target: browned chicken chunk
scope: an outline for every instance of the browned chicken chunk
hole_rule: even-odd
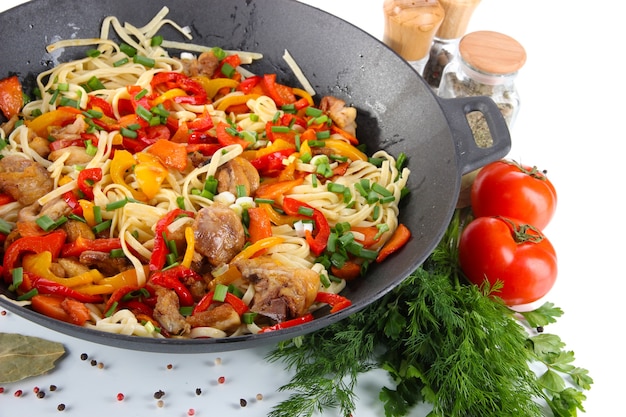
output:
[[[320,105],[320,109],[328,114],[335,124],[342,129],[352,135],[356,135],[356,119],[357,113],[356,108],[347,106],[345,102],[342,100],[332,96],[326,96],[321,99]]]
[[[229,208],[217,204],[198,210],[193,226],[195,238],[195,250],[206,258],[211,265],[216,266],[227,263],[242,249],[245,243],[245,232],[240,219],[238,215]]]
[[[183,65],[183,71],[186,75],[194,77],[194,76],[203,75],[208,77],[212,77],[215,71],[219,66],[219,60],[211,51],[201,53],[197,58],[191,59],[182,59],[181,61]]]
[[[190,327],[183,316],[180,313],[179,306],[179,299],[175,291],[159,286],[155,286],[155,290],[157,297],[157,301],[153,311],[154,317],[159,323],[168,333],[177,335],[189,332]]]
[[[47,170],[37,162],[27,159],[18,155],[10,155],[0,159],[0,191],[10,194],[16,200],[25,206],[33,204],[37,199],[51,191],[53,187],[53,182]]]
[[[186,318],[187,323],[192,327],[211,327],[219,329],[229,333],[235,331],[241,323],[240,317],[231,305],[227,304],[220,304],[208,310],[200,312]]]
[[[247,160],[241,157],[237,157],[223,165],[216,172],[215,177],[218,182],[217,192],[222,192],[227,191],[238,196],[237,188],[240,184],[245,187],[247,196],[252,195],[258,188],[260,184],[260,177],[258,172],[254,166]]]
[[[303,315],[313,303],[320,285],[319,274],[309,269],[301,268],[291,268],[278,264],[268,257],[261,256],[256,258],[240,260],[235,263],[244,278],[253,284],[256,292],[250,307],[251,311],[257,312],[274,320],[280,322]]]

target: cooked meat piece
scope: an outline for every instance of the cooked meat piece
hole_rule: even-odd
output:
[[[48,159],[51,161],[55,161],[64,155],[69,154],[68,158],[64,161],[64,165],[70,166],[73,165],[84,165],[91,161],[94,157],[87,153],[86,148],[79,146],[69,146],[50,152]]]
[[[154,317],[159,323],[168,333],[177,335],[189,332],[190,326],[185,320],[184,316],[181,315],[179,309],[179,300],[177,294],[173,291],[160,286],[154,286],[157,297],[157,301],[153,311]]]
[[[187,322],[191,327],[213,327],[224,331],[228,333],[236,330],[241,325],[241,321],[240,317],[230,304],[220,304],[210,309],[185,318]]]
[[[212,77],[215,71],[219,66],[219,60],[211,51],[200,53],[199,58],[187,59],[182,59],[181,61],[183,65],[183,72],[189,76],[194,76],[203,75],[210,78]]]
[[[98,270],[106,276],[113,276],[131,267],[130,262],[125,258],[111,258],[110,254],[106,252],[88,250],[81,253],[79,257],[79,262],[84,265],[91,267],[93,267]]]
[[[44,158],[47,158],[51,151],[50,148],[50,142],[46,139],[35,135],[29,139],[29,144],[30,148],[34,150],[37,154]]]
[[[6,137],[8,137],[15,127],[15,125],[19,119],[19,115],[13,115],[9,120],[4,123],[0,125],[0,129],[4,130],[5,136]]]
[[[35,222],[40,217],[45,215],[54,221],[70,214],[71,209],[63,199],[57,198],[50,201],[43,206],[42,206],[37,202],[32,203],[32,204],[21,209],[18,214],[17,222]]]
[[[216,204],[198,210],[193,226],[195,238],[195,250],[206,258],[211,265],[216,266],[229,262],[243,247],[245,243],[245,232],[239,216],[233,211],[227,207]]]
[[[70,219],[61,226],[67,235],[66,241],[71,242],[76,241],[78,237],[82,237],[88,239],[94,239],[95,235],[91,227],[87,224],[81,221],[75,220]]]
[[[301,268],[291,268],[279,264],[268,257],[260,257],[237,261],[235,264],[241,272],[243,277],[253,284],[256,292],[251,305],[251,310],[280,322],[305,314],[314,301],[320,285],[319,274],[309,269]]]
[[[65,273],[63,276],[67,277],[71,277],[76,276],[89,271],[88,267],[73,259],[67,258],[58,258],[57,262],[63,269]]]
[[[332,96],[326,96],[321,99],[320,105],[320,109],[328,114],[335,124],[345,131],[352,135],[356,135],[356,119],[357,113],[356,108],[346,106],[346,103],[342,100]]]
[[[34,203],[37,199],[51,191],[54,184],[47,170],[42,166],[36,162],[17,155],[10,155],[0,159],[0,190],[11,195],[17,201],[26,206]]]
[[[87,130],[88,126],[84,120],[84,116],[78,115],[73,123],[62,127],[54,127],[50,129],[50,134],[55,140],[72,139],[80,139],[82,134]]]
[[[236,157],[218,168],[215,175],[218,182],[217,192],[221,192],[228,191],[237,196],[237,186],[241,185],[245,186],[247,196],[251,196],[258,188],[260,184],[260,177],[258,172],[254,166],[247,160],[241,157]]]

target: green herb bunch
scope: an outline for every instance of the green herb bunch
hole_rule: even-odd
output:
[[[429,416],[462,417],[551,416],[577,416],[577,410],[584,411],[585,390],[589,390],[593,382],[587,370],[574,366],[574,352],[564,350],[565,345],[558,336],[543,332],[544,326],[554,322],[563,313],[550,302],[531,312],[518,313],[510,309],[496,297],[499,286],[481,288],[466,283],[458,267],[457,241],[468,211],[457,210],[442,240],[428,259],[398,287],[368,307],[339,322],[313,333],[280,343],[267,357],[272,362],[282,361],[295,376],[279,390],[290,392],[290,396],[273,408],[268,417],[312,416],[334,410],[334,414],[349,416],[355,411],[356,395],[354,391],[360,374],[380,367],[389,373],[391,387],[382,386],[379,397],[383,403],[386,417],[405,417],[417,404],[424,403],[433,406]]]

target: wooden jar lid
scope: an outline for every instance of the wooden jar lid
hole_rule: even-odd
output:
[[[497,32],[489,31],[479,31],[466,34],[459,43],[459,53],[465,63],[474,69],[486,73],[501,75],[512,74],[517,72],[525,64],[526,58],[526,52],[522,45],[514,39],[506,35]]]

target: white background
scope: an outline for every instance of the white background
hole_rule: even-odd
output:
[[[548,327],[547,331],[558,334],[576,355],[576,364],[589,370],[595,382],[585,403],[586,415],[594,417],[625,415],[622,405],[624,371],[621,310],[624,293],[623,259],[626,255],[623,233],[624,174],[621,166],[624,156],[624,89],[623,70],[619,63],[623,52],[622,19],[616,11],[578,0],[553,0],[541,2],[518,0],[481,0],[468,30],[495,30],[516,38],[527,50],[528,58],[516,81],[523,103],[512,133],[513,145],[509,157],[545,170],[557,189],[559,200],[556,216],[545,231],[558,252],[560,269],[557,284],[547,298],[566,312],[557,324]],[[197,416],[222,415],[262,416],[286,395],[274,391],[290,378],[280,365],[270,365],[264,359],[265,349],[206,355],[165,355],[130,352],[79,341],[48,330],[9,314],[0,318],[0,331],[42,336],[65,344],[68,355],[51,374],[4,386],[6,393],[0,395],[0,417],[20,415],[60,415],[56,408],[59,403],[67,404],[65,415],[141,415],[186,416],[188,408],[195,408]],[[362,28],[378,38],[382,38],[382,0],[308,0],[304,2],[328,11]],[[380,384],[386,382],[384,372],[375,372],[364,377],[359,387],[360,401],[355,417],[383,416],[377,396]],[[60,388],[38,400],[32,392],[34,385],[47,390],[51,383]],[[105,365],[102,370],[78,358],[84,352]],[[166,392],[163,408],[158,408],[152,394],[160,389]],[[7,9],[23,1],[3,0],[0,9]],[[26,394],[20,399],[13,396],[15,389],[22,389]],[[118,391],[127,395],[123,403],[115,400]],[[412,416],[426,416],[426,411],[416,409]],[[248,400],[247,408],[240,408],[239,398]],[[226,384],[216,383],[218,376],[226,376]],[[263,401],[254,400],[256,393],[264,394]],[[202,388],[202,395],[196,397],[195,388]]]

